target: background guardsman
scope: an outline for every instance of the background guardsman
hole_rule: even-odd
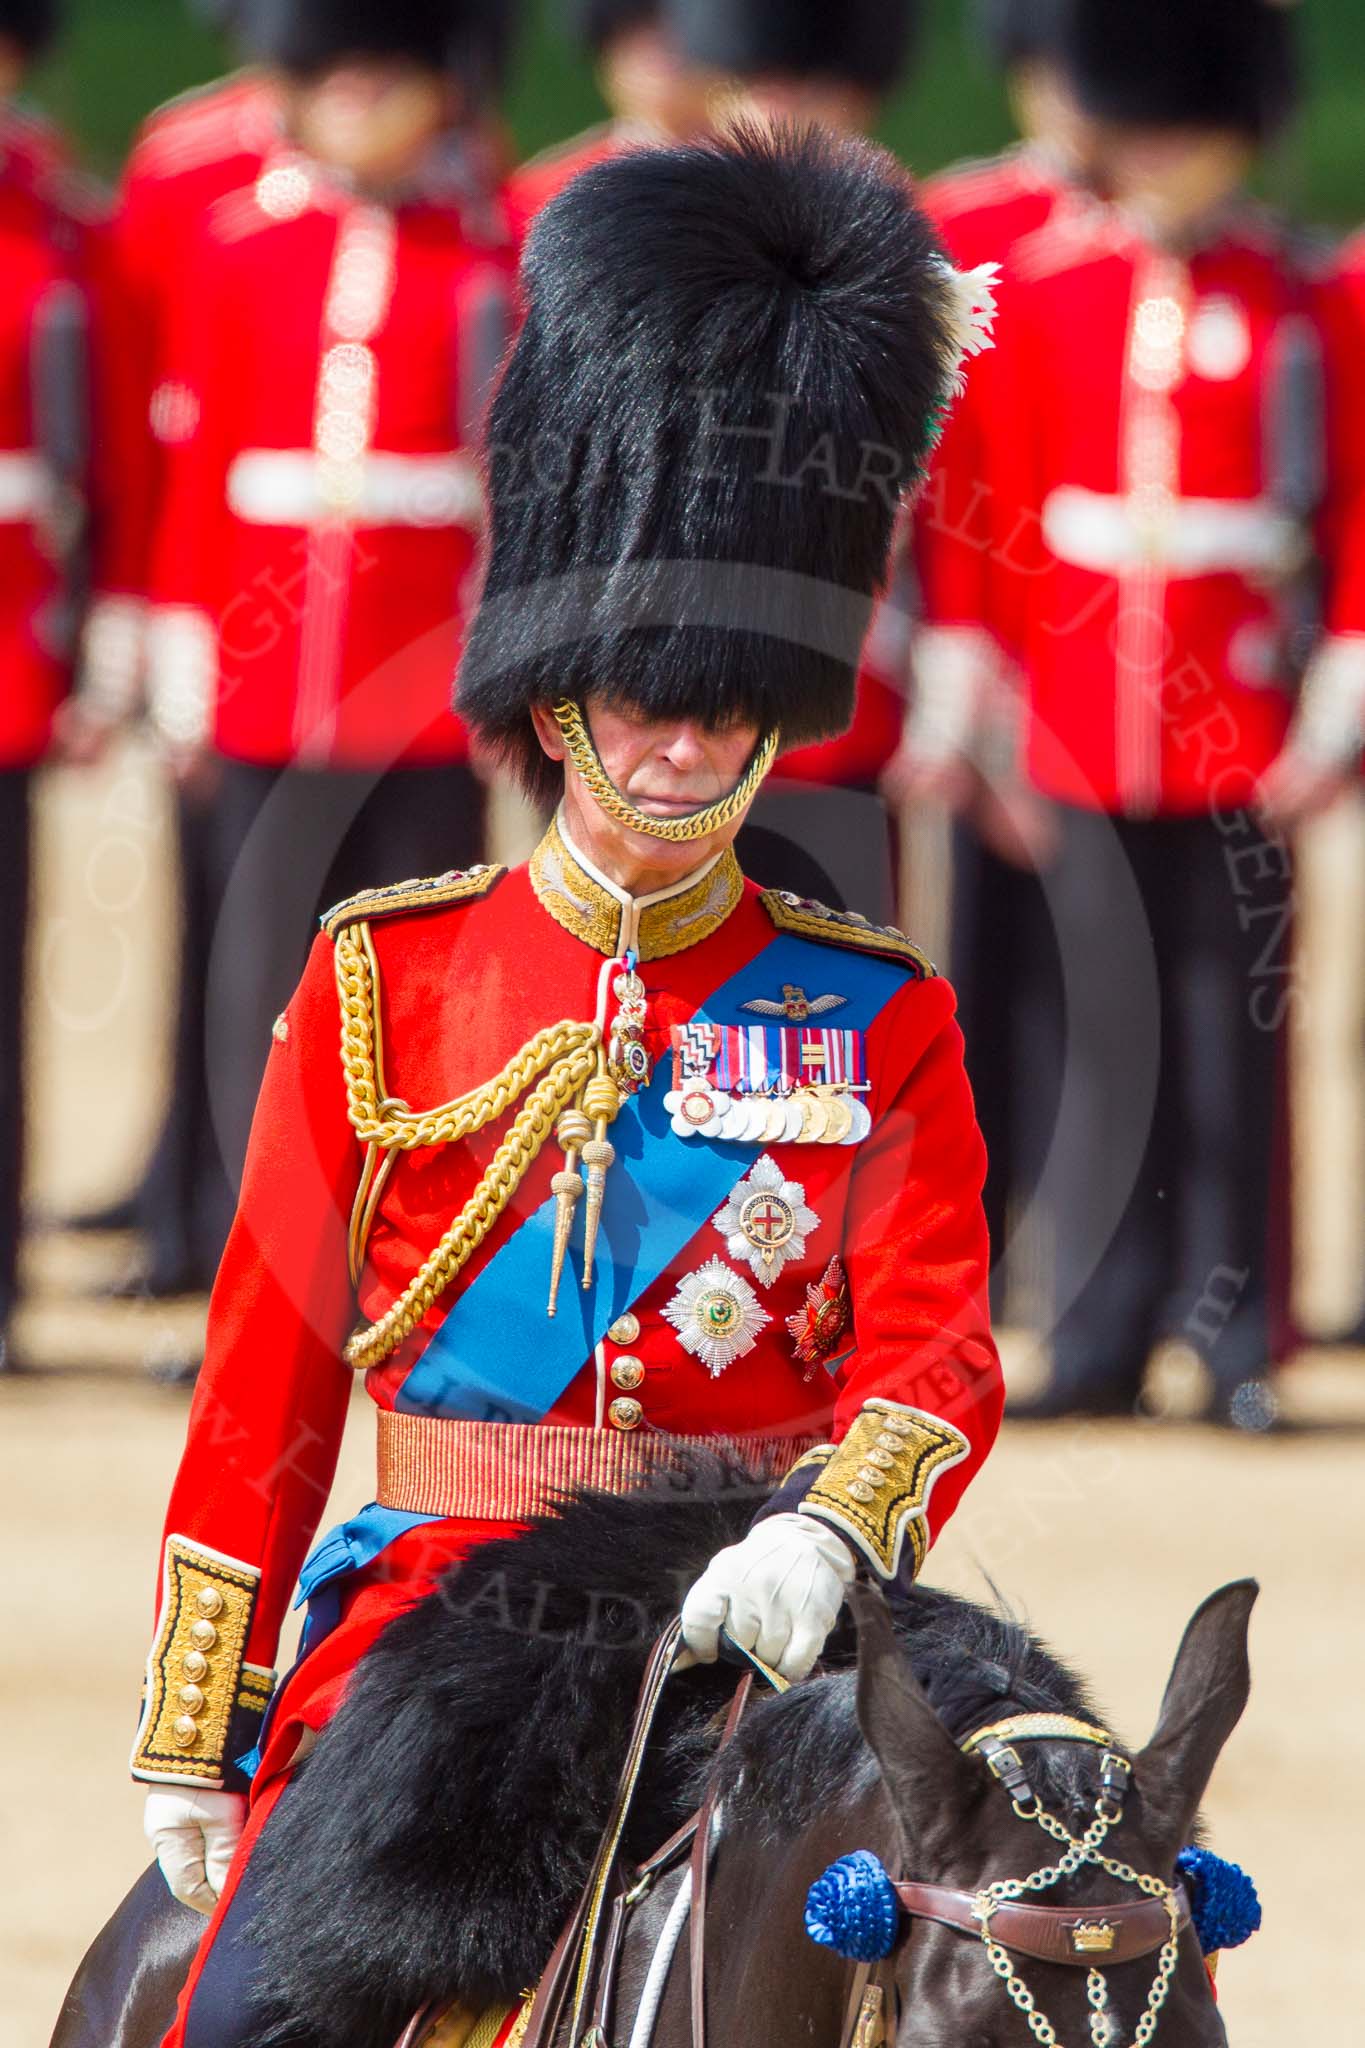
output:
[[[691,140],[709,130],[714,76],[690,63],[676,29],[669,0],[567,0],[562,10],[564,27],[592,58],[599,90],[611,111],[610,119],[535,156],[510,175],[505,196],[516,233],[523,235],[539,210],[581,170],[630,146]]]
[[[197,427],[196,401],[180,368],[170,359],[177,299],[204,215],[214,201],[249,184],[280,135],[283,110],[276,85],[260,65],[245,65],[224,78],[179,96],[147,117],[134,141],[120,184],[111,231],[105,326],[115,331],[99,356],[101,441],[106,467],[118,483],[101,509],[77,691],[64,709],[62,732],[67,754],[93,760],[121,725],[143,711],[145,639],[168,452]],[[208,1288],[220,1254],[230,1206],[212,1125],[205,1060],[205,987],[215,918],[213,879],[213,763],[176,749],[166,762],[175,788],[181,924],[172,1058],[163,1123],[138,1186],[103,1208],[70,1220],[78,1228],[137,1228],[144,1239],[138,1265],[114,1290],[159,1297]],[[233,34],[241,9],[235,6],[213,10],[222,27]]]
[[[364,878],[390,879],[473,858],[483,849],[483,796],[447,694],[468,607],[483,509],[474,451],[490,374],[506,338],[512,253],[497,211],[471,181],[451,131],[476,114],[504,29],[495,10],[415,0],[335,8],[304,0],[247,11],[241,32],[275,78],[283,127],[248,183],[214,201],[203,216],[177,295],[171,350],[184,426],[167,452],[149,637],[151,712],[167,748],[191,766],[209,761],[215,771],[213,885],[217,924],[206,1009],[214,1127],[235,1185],[271,1025],[299,971],[300,933],[328,893]]]
[[[914,633],[912,706],[901,749],[888,772],[888,787],[901,800],[939,802],[953,812],[949,952],[977,1109],[989,1152],[985,1201],[995,1263],[992,1287],[1004,1292],[1009,1212],[1034,1180],[1055,1121],[1056,1099],[1042,1084],[1037,1042],[1055,992],[1052,932],[1034,867],[1050,841],[1046,806],[1021,780],[1022,685],[1004,663],[996,595],[1010,571],[1009,536],[996,534],[990,512],[991,449],[989,390],[1011,345],[1008,317],[948,423],[912,528],[920,613]],[[1064,204],[1084,205],[1091,173],[1089,123],[1070,86],[1060,47],[1067,0],[982,0],[974,12],[982,43],[1002,75],[1021,140],[995,157],[963,163],[926,181],[921,197],[949,252],[960,267],[996,262],[1009,306],[1011,251]],[[1002,978],[1012,991],[1008,1004],[998,999]]]
[[[17,1284],[24,1101],[23,1040],[30,867],[30,802],[33,772],[50,747],[56,710],[68,690],[79,619],[81,549],[86,521],[89,457],[90,250],[85,225],[72,211],[59,141],[52,132],[9,107],[8,94],[57,28],[54,9],[26,5],[0,7],[0,946],[6,963],[0,995],[0,1372],[11,1363],[7,1339]]]
[[[188,2041],[240,2039],[250,1968],[251,1844],[365,1647],[450,1561],[580,1479],[621,1488],[667,1459],[678,1440],[737,1439],[778,1491],[748,1539],[714,1559],[683,1610],[692,1654],[712,1659],[721,1621],[791,1674],[810,1668],[860,1557],[880,1577],[914,1571],[994,1439],[1002,1389],[984,1303],[983,1161],[949,989],[901,934],[744,881],[731,844],[778,746],[819,739],[850,716],[859,648],[896,519],[884,494],[786,483],[821,436],[849,469],[893,449],[907,488],[917,481],[973,328],[968,287],[943,261],[897,167],[859,143],[753,135],[722,145],[628,153],[584,172],[541,217],[524,260],[526,317],[491,413],[492,556],[461,679],[461,704],[476,733],[562,809],[526,868],[476,868],[359,895],[334,909],[274,1035],[236,1222],[213,1297],[207,1357],[167,1518],[159,1615],[133,1769],[151,1785],[147,1824],[176,1893],[217,1915],[187,1992]],[[327,1494],[353,1367],[379,1408],[379,1496],[312,1555],[307,1648],[261,1731],[281,1617]],[[240,1758],[261,1742],[243,1848],[227,1870],[247,1813]],[[808,402],[772,427],[772,394],[792,383]]]
[[[1018,605],[1011,640],[1029,691],[1028,775],[1052,804],[1058,843],[1047,878],[1066,977],[1066,1081],[1050,1191],[1055,1230],[1054,1381],[1040,1412],[1128,1410],[1154,1342],[1176,1332],[1201,1352],[1213,1379],[1213,1413],[1255,1427],[1268,1418],[1265,1376],[1285,1348],[1270,1229],[1282,1129],[1284,1030],[1289,1013],[1292,877],[1282,791],[1300,783],[1322,704],[1341,674],[1339,639],[1314,651],[1296,718],[1293,683],[1312,635],[1308,582],[1313,523],[1323,509],[1322,344],[1301,252],[1285,229],[1241,193],[1258,148],[1281,127],[1295,96],[1291,12],[1266,0],[1230,0],[1212,9],[1086,1],[1073,10],[1068,51],[1074,89],[1094,124],[1109,209],[1063,209],[1015,250],[1010,345],[997,386],[998,509],[1025,537],[1005,593]],[[1359,576],[1337,566],[1346,607],[1360,603]],[[1308,779],[1322,802],[1331,778]]]

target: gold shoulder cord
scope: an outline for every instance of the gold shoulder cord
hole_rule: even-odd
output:
[[[363,921],[337,933],[335,967],[342,1019],[341,1051],[347,1091],[348,1119],[368,1151],[350,1223],[350,1264],[353,1283],[358,1280],[366,1242],[384,1182],[398,1152],[457,1141],[485,1127],[531,1089],[469,1200],[400,1296],[377,1322],[358,1331],[347,1344],[344,1357],[356,1370],[367,1370],[392,1354],[451,1283],[495,1223],[554,1128],[556,1118],[581,1092],[599,1067],[602,1034],[596,1025],[566,1019],[537,1033],[491,1080],[434,1109],[417,1112],[383,1092],[378,966],[368,925]]]

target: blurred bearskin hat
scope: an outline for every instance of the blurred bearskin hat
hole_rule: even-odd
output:
[[[566,0],[564,11],[565,26],[569,34],[594,54],[600,53],[614,38],[638,27],[651,25],[659,19],[664,0]]]
[[[667,14],[688,57],[696,64],[750,78],[772,75],[833,77],[881,93],[892,90],[907,68],[918,23],[919,0],[671,0]]]
[[[41,55],[55,40],[62,25],[62,15],[58,0],[0,0],[0,37],[16,44],[26,58],[33,59]]]
[[[1292,0],[1139,0],[1072,0],[1065,52],[1076,92],[1085,108],[1096,118],[1159,127],[1229,128],[1265,140],[1290,117],[1296,101],[1298,74]]]
[[[978,0],[975,11],[977,31],[993,63],[1002,70],[1036,59],[1050,57],[1059,49],[1065,30],[1066,0]]]
[[[495,78],[505,58],[516,18],[512,0],[400,0],[241,0],[237,23],[254,54],[290,73],[306,77],[348,57],[409,58],[434,70],[449,71],[482,84]]]
[[[582,172],[536,219],[522,263],[525,319],[489,415],[491,556],[459,680],[458,706],[479,738],[511,763],[533,794],[551,796],[559,776],[540,753],[528,710],[592,692],[651,717],[750,722],[794,745],[841,731],[851,718],[856,666],[874,594],[882,583],[901,493],[921,477],[963,351],[963,284],[943,260],[899,166],[872,145],[782,129],[669,148],[633,150]]]

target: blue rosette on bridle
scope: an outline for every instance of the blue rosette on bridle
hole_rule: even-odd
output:
[[[877,1962],[889,1956],[895,1944],[899,1921],[899,1901],[887,1871],[874,1853],[859,1849],[836,1860],[810,1886],[804,1912],[805,1929],[813,1941],[854,1962]]]
[[[1243,1944],[1261,1925],[1262,1911],[1255,1884],[1246,1870],[1202,1847],[1190,1846],[1181,1851],[1176,1860],[1177,1875],[1185,1880],[1191,1895],[1193,1927],[1204,1956]]]

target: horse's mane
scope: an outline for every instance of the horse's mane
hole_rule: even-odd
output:
[[[1082,1681],[998,1599],[990,1609],[935,1589],[918,1586],[893,1598],[893,1619],[912,1668],[949,1735],[959,1743],[975,1730],[1016,1711],[1055,1711],[1094,1721],[1097,1712]],[[713,1771],[732,1820],[775,1833],[799,1832],[828,1810],[830,1785],[852,1796],[871,1786],[877,1769],[857,1722],[854,1671],[844,1668],[768,1702]],[[1082,1783],[1083,1759],[1072,1747],[1030,1752],[1032,1780],[1045,1801],[1068,1808],[1093,1798],[1094,1786]],[[851,1630],[842,1626],[827,1655],[836,1666],[852,1661]]]
[[[263,1830],[251,1863],[260,1905],[254,1928],[273,2010],[246,2048],[388,2048],[411,2012],[428,1998],[509,2003],[536,1978],[585,1879],[610,1808],[650,1647],[711,1555],[742,1537],[767,1490],[731,1463],[696,1456],[653,1486],[624,1496],[585,1494],[516,1535],[483,1544],[444,1575],[434,1594],[390,1624],[358,1667],[345,1699]],[[853,1710],[853,1632],[846,1619],[828,1649],[837,1671],[758,1707],[743,1732],[726,1780],[767,1828],[793,1827],[873,1771]],[[914,1588],[896,1608],[910,1660],[954,1735],[1019,1704],[1086,1710],[1081,1686],[1017,1622],[941,1593]],[[702,1666],[669,1681],[624,1847],[638,1860],[656,1848],[696,1806],[736,1673]]]

